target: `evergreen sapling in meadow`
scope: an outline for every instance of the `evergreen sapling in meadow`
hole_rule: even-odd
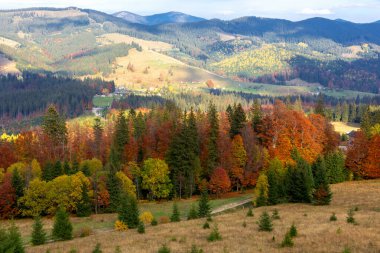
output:
[[[38,215],[34,220],[32,235],[32,240],[31,238],[32,245],[36,246],[45,244],[46,240],[46,233],[43,228],[43,224],[40,217]]]
[[[61,207],[56,213],[54,223],[52,235],[54,239],[59,240],[71,240],[73,236],[72,235],[73,228],[71,223],[69,219],[69,215],[65,210],[65,209]]]
[[[178,222],[182,219],[180,219],[180,214],[177,203],[175,201],[173,204],[173,210],[171,218],[170,217],[171,222]]]

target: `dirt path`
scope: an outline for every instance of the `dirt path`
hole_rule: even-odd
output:
[[[246,204],[250,202],[252,202],[252,198],[249,198],[238,202],[227,204],[219,207],[213,210],[212,210],[211,214],[217,214],[225,211],[230,209],[234,209],[235,208]]]

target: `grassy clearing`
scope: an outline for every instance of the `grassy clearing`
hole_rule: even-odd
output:
[[[107,97],[95,96],[93,99],[93,103],[94,107],[110,107],[114,99],[113,95],[112,97]]]
[[[350,132],[352,131],[356,131],[360,128],[360,124],[349,123],[339,122],[332,122],[332,124],[334,127],[335,131],[341,134],[345,133],[345,134]]]
[[[146,226],[146,234],[142,235],[133,230],[125,232],[117,232],[106,229],[114,215],[98,215],[88,219],[86,224],[100,224],[94,234],[88,237],[75,239],[71,241],[51,243],[43,246],[26,248],[28,253],[45,252],[48,248],[52,252],[67,252],[71,249],[76,249],[80,252],[91,252],[97,242],[101,243],[102,252],[114,252],[116,246],[120,246],[123,252],[156,252],[165,242],[173,252],[189,252],[193,243],[208,253],[225,252],[342,252],[346,248],[353,252],[361,252],[378,253],[380,248],[380,235],[379,231],[380,223],[380,181],[371,181],[348,182],[331,186],[334,194],[331,206],[315,206],[303,204],[285,204],[272,207],[262,207],[254,209],[254,217],[246,217],[246,209],[213,217],[214,221],[209,223],[212,228],[216,222],[223,240],[211,243],[206,240],[211,230],[203,229],[204,219],[165,224],[160,224],[156,227]],[[281,219],[273,221],[273,232],[259,232],[257,222],[261,213],[266,210],[271,214],[274,209],[278,210]],[[292,223],[296,225],[298,232],[298,236],[294,238],[294,248],[280,248],[281,242]],[[354,207],[359,208],[355,213],[356,226],[346,222],[347,211]],[[30,220],[15,221],[23,233],[30,230],[31,224]],[[338,221],[332,222],[328,219],[334,211]],[[76,228],[80,225],[79,218],[72,218]],[[51,224],[51,220],[44,220],[47,225]],[[241,226],[245,222],[246,227]]]

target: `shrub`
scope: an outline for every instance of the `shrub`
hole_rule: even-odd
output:
[[[170,218],[171,222],[178,222],[182,219],[180,219],[180,214],[177,203],[175,201],[173,204],[173,209],[172,216]]]
[[[140,222],[137,228],[138,233],[143,234],[145,233],[145,227],[143,222]]]
[[[248,217],[253,217],[254,216],[252,208],[249,208],[249,209],[246,215]]]
[[[272,219],[275,220],[276,219],[280,219],[279,213],[277,209],[275,209],[272,214]]]
[[[162,245],[160,249],[159,248],[158,253],[170,253],[171,252],[169,248],[166,246],[166,244]]]
[[[157,220],[153,217],[153,219],[151,223],[152,226],[157,226],[158,224]]]
[[[246,221],[244,221],[242,225],[244,228],[247,226]]]
[[[31,241],[33,246],[45,244],[46,240],[46,233],[43,228],[43,224],[40,217],[38,215],[35,219],[33,226],[32,239]]]
[[[162,224],[169,223],[170,222],[170,218],[167,216],[161,216],[159,219],[159,223]]]
[[[351,252],[350,248],[347,247],[346,246],[342,252],[343,253],[351,253]]]
[[[201,249],[197,248],[197,246],[196,245],[192,245],[192,247],[190,253],[203,253],[205,252]]]
[[[355,222],[354,214],[354,210],[352,209],[351,208],[348,212],[348,215],[346,219],[347,223],[351,223],[354,224]]]
[[[209,229],[210,227],[209,223],[206,221],[203,226],[203,229]]]
[[[119,220],[117,220],[114,225],[114,229],[117,231],[124,231],[128,230],[128,226],[123,222]]]
[[[212,231],[207,239],[210,242],[218,241],[222,240],[222,238],[218,229],[217,225],[216,223]]]
[[[100,247],[101,246],[100,243],[97,243],[95,249],[91,252],[94,253],[102,253],[102,251]]]
[[[272,231],[273,229],[271,220],[267,212],[265,211],[261,214],[259,222],[259,231]]]
[[[296,227],[293,223],[289,231],[289,233],[291,237],[296,237],[298,233],[298,232]]]
[[[24,247],[22,242],[20,233],[19,232],[17,227],[13,224],[12,225],[7,231],[0,228],[0,252],[11,253],[24,253]]]
[[[71,222],[70,222],[68,213],[62,208],[59,208],[55,216],[55,218],[52,235],[54,239],[59,240],[69,240],[73,238],[72,234],[73,228]]]
[[[187,219],[190,220],[199,218],[198,217],[198,213],[196,209],[195,205],[192,205],[191,209],[189,211]]]
[[[85,226],[80,228],[74,233],[74,237],[86,237],[92,234],[93,232],[92,228],[88,226]]]
[[[143,212],[140,216],[139,218],[141,222],[143,222],[145,224],[153,223],[151,222],[155,219],[154,218],[151,212],[145,211],[147,212]]]
[[[206,220],[209,222],[212,222],[212,218],[211,214],[209,215],[208,215]]]
[[[115,249],[115,253],[122,253],[120,245],[119,247],[118,245]]]
[[[294,244],[292,238],[292,237],[289,232],[287,233],[286,233],[284,238],[281,244],[281,247],[292,247]]]
[[[337,221],[337,215],[336,217],[335,213],[331,213],[333,214],[330,216],[330,221]]]

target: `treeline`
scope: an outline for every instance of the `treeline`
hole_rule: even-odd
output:
[[[113,82],[108,82],[98,79],[86,79],[82,80],[60,77],[50,74],[37,74],[28,72],[24,72],[22,76],[17,76],[9,75],[0,77],[0,119],[4,120],[9,119],[21,119],[25,117],[39,115],[43,114],[47,108],[49,104],[55,104],[60,112],[68,117],[73,117],[82,114],[84,111],[92,108],[92,99],[95,94],[100,94],[104,92],[113,92],[115,87]]]

